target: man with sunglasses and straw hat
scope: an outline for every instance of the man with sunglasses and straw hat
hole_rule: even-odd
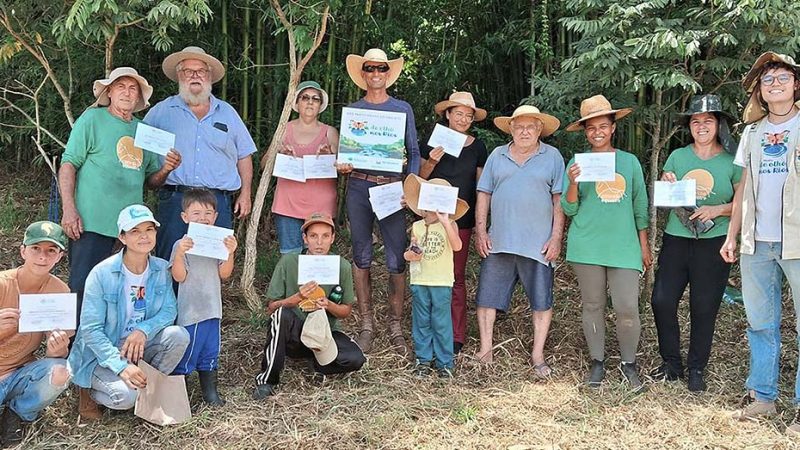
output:
[[[781,312],[783,276],[787,279],[792,291],[795,314],[800,306],[800,197],[800,111],[796,103],[800,97],[800,67],[792,57],[767,51],[759,57],[744,78],[743,86],[751,96],[743,114],[744,122],[749,124],[743,132],[734,162],[743,168],[741,179],[734,196],[731,220],[726,240],[720,251],[724,260],[733,263],[736,259],[736,239],[741,230],[741,271],[743,299],[748,321],[747,335],[750,348],[750,370],[745,385],[747,390],[742,407],[734,416],[741,420],[749,420],[776,414],[775,401],[778,395],[779,366],[781,342]],[[794,403],[797,408],[792,424],[785,430],[788,435],[800,436],[800,367],[795,384]],[[796,322],[800,328],[800,318]]]
[[[517,281],[522,282],[533,313],[534,339],[531,360],[536,377],[548,377],[552,372],[544,357],[544,346],[552,317],[554,262],[560,254],[564,223],[564,216],[560,204],[565,161],[556,148],[540,141],[541,137],[551,136],[560,126],[559,120],[530,105],[521,105],[510,116],[494,118],[494,123],[501,130],[512,135],[512,142],[497,148],[489,155],[477,185],[478,195],[476,206],[476,248],[482,259],[477,297],[477,311],[480,336],[480,349],[476,356],[483,362],[490,363],[493,358],[493,328],[497,310],[508,311],[513,291]],[[488,212],[492,212],[492,224],[487,234]]]
[[[372,230],[375,217],[369,199],[369,188],[383,184],[402,181],[404,174],[362,169],[354,170],[352,164],[338,164],[337,168],[341,174],[349,174],[346,198],[346,204],[353,248],[354,281],[361,324],[361,330],[356,341],[366,353],[371,349],[374,332],[371,292],[370,269],[373,255],[372,242]],[[389,60],[383,50],[372,48],[362,56],[352,54],[347,56],[346,65],[351,80],[366,93],[364,97],[348,106],[354,108],[405,113],[406,117],[404,141],[407,161],[406,174],[419,173],[420,158],[414,114],[408,103],[390,96],[386,90],[399,78],[403,65],[403,57]],[[401,328],[405,285],[405,262],[403,256],[407,241],[404,211],[401,210],[379,221],[379,225],[386,255],[386,264],[389,274],[389,314],[388,327],[390,342],[399,354],[407,356],[410,352]]]
[[[148,187],[155,188],[161,185],[169,174],[181,164],[180,154],[171,151],[161,164],[156,154],[134,147],[134,138],[137,125],[140,121],[134,114],[147,108],[153,89],[147,80],[130,67],[120,67],[113,70],[107,78],[96,80],[92,86],[96,101],[77,120],[68,140],[58,177],[62,201],[62,226],[69,239],[70,289],[78,295],[78,315],[79,319],[85,281],[91,269],[98,263],[111,255],[117,240],[116,217],[124,207],[143,202],[143,187],[146,181]]]

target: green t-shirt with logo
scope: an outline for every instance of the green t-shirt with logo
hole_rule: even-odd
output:
[[[266,295],[269,301],[282,300],[298,293],[300,285],[297,281],[298,277],[298,268],[299,254],[283,254],[273,272]],[[339,285],[342,289],[342,299],[337,303],[342,304],[355,304],[355,298],[351,265],[345,258],[340,257]],[[332,330],[339,330],[338,318],[328,314],[329,323]],[[320,285],[329,300],[334,285]],[[298,307],[294,307],[293,311],[300,318],[304,320],[308,314]]]
[[[133,145],[136,127],[140,120],[135,117],[129,122],[113,115],[104,107],[87,109],[77,120],[71,133],[61,163],[70,163],[77,170],[75,193],[75,202],[83,223],[84,230],[111,237],[118,236],[117,219],[120,211],[127,206],[143,202],[143,191],[146,178],[161,168],[157,154],[145,151]]]
[[[574,203],[567,202],[567,193],[569,186],[569,178],[566,174],[563,179],[563,193],[561,199],[561,204],[565,214],[571,218],[568,234],[566,258],[567,262],[637,270],[642,272],[642,252],[637,231],[647,229],[649,223],[647,190],[641,165],[635,155],[621,150],[615,150],[615,180],[604,182],[578,182],[578,201]],[[567,172],[574,161],[574,157],[567,165]]]
[[[691,144],[673,151],[668,158],[662,171],[667,172],[673,172],[678,180],[696,179],[696,203],[698,207],[705,205],[714,206],[728,203],[732,201],[735,192],[734,185],[739,183],[743,169],[733,164],[734,156],[723,151],[707,161],[698,157],[693,150]],[[665,232],[674,236],[689,238],[696,237],[680,221],[674,211],[670,211]],[[713,219],[715,226],[697,237],[702,238],[712,238],[726,235],[730,221],[728,216],[719,216]]]

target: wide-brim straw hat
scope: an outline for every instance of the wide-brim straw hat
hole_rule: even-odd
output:
[[[757,89],[762,68],[767,62],[778,62],[783,63],[793,68],[800,73],[800,67],[791,56],[776,53],[771,51],[767,51],[758,57],[744,77],[742,82],[742,86],[750,96],[748,102],[743,111],[743,122],[747,124],[760,120],[769,113],[763,106],[760,100],[759,90]],[[800,92],[795,91],[794,98],[799,108],[800,106]]]
[[[615,120],[620,120],[632,112],[632,108],[627,108],[613,109],[609,101],[602,95],[595,95],[582,101],[580,108],[580,118],[566,127],[566,130],[572,132],[584,129],[584,122],[593,118],[608,115],[614,115]]]
[[[309,89],[313,89],[319,91],[322,97],[322,102],[320,108],[319,113],[322,113],[327,107],[329,103],[329,97],[327,92],[321,88],[321,86],[315,81],[304,81],[298,85],[295,93],[294,102],[292,103],[292,107],[293,111],[298,112],[297,106],[297,102],[300,96],[303,91]]]
[[[424,216],[425,211],[419,209],[418,207],[421,185],[427,183],[451,187],[450,183],[443,179],[437,178],[426,180],[414,174],[410,174],[403,183],[403,190],[407,206],[418,216]],[[457,200],[455,213],[449,215],[451,220],[457,220],[464,216],[469,209],[467,202],[459,198]]]
[[[519,117],[533,117],[539,119],[543,124],[543,128],[540,136],[545,137],[554,133],[560,127],[560,121],[555,117],[541,112],[537,107],[530,105],[522,105],[515,109],[511,116],[503,116],[495,118],[493,122],[497,128],[506,133],[511,135],[510,125],[513,120]]]
[[[211,82],[215,83],[221,80],[225,74],[225,69],[222,63],[216,58],[206,53],[202,48],[195,46],[187,46],[183,50],[171,54],[166,57],[162,63],[162,72],[172,81],[178,81],[177,66],[180,62],[189,59],[194,59],[202,61],[208,65],[212,75]]]
[[[150,106],[149,100],[153,92],[153,88],[143,76],[139,75],[137,71],[130,67],[118,67],[111,71],[108,78],[95,80],[93,84],[93,94],[96,99],[95,103],[91,105],[92,107],[103,106],[107,106],[111,103],[108,94],[108,87],[116,80],[123,77],[130,77],[138,82],[140,90],[140,96],[132,112],[137,112],[145,109]]]
[[[457,106],[465,106],[471,108],[474,112],[474,121],[481,121],[485,119],[487,115],[487,110],[480,108],[478,108],[471,93],[467,92],[454,92],[449,96],[448,100],[442,101],[436,104],[434,108],[436,114],[443,117],[445,112],[450,108]]]
[[[361,75],[362,71],[362,67],[365,62],[379,62],[386,63],[390,69],[387,75],[387,88],[396,82],[399,77],[405,60],[401,57],[391,60],[389,60],[385,52],[381,49],[373,48],[367,51],[363,56],[353,54],[349,54],[346,58],[346,65],[348,74],[353,82],[362,90],[367,90],[367,85]]]

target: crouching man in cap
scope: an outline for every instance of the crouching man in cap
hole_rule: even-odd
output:
[[[69,292],[67,285],[49,272],[62,258],[67,245],[67,236],[59,225],[46,221],[32,223],[26,230],[20,250],[23,264],[16,268],[0,272],[0,417],[0,448],[10,447],[22,441],[24,423],[32,421],[66,389],[71,377],[66,360],[69,338],[73,331],[54,330],[47,332],[20,333],[18,325],[20,317],[19,294],[52,294]],[[37,359],[35,354],[44,339],[46,343],[44,358]]]
[[[339,285],[320,285],[315,281],[310,281],[302,285],[298,283],[299,254],[283,254],[274,270],[267,293],[270,321],[260,372],[256,377],[256,386],[253,397],[258,400],[272,395],[282,372],[286,356],[309,359],[314,356],[313,365],[315,371],[324,375],[356,371],[365,363],[365,356],[357,344],[339,329],[338,320],[350,316],[355,301],[351,265],[344,258],[340,258]],[[315,213],[307,218],[302,227],[302,234],[308,255],[328,255],[335,237],[334,221],[327,214]]]

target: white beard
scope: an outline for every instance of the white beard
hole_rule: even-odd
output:
[[[211,83],[203,83],[201,92],[197,94],[194,94],[190,91],[188,83],[179,83],[179,96],[190,106],[196,106],[209,103],[211,91]]]

